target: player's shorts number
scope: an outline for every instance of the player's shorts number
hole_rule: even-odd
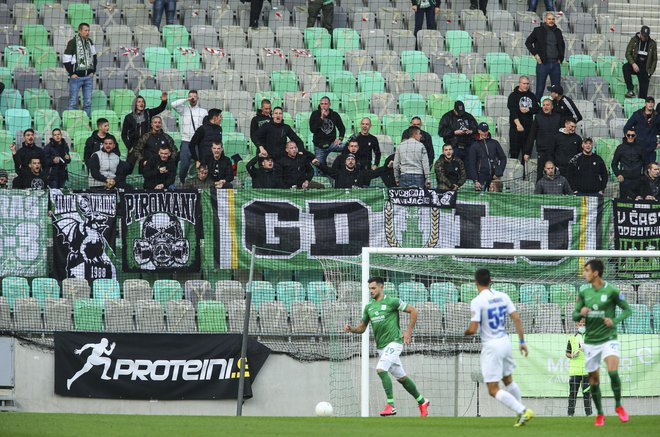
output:
[[[386,353],[384,354],[393,354],[395,353],[395,349],[393,347],[389,347],[387,348],[386,348],[384,352]]]
[[[507,306],[502,306],[495,308],[490,308],[487,313],[489,326],[491,329],[496,330],[504,329],[506,322],[506,316]]]

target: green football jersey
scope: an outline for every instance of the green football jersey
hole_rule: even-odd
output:
[[[381,349],[391,342],[403,343],[402,338],[402,332],[399,323],[399,311],[405,311],[408,305],[400,299],[393,297],[385,296],[380,301],[372,300],[365,306],[363,313],[362,320],[367,324],[371,322],[377,349]]]
[[[592,310],[586,316],[586,329],[584,339],[585,344],[601,344],[617,338],[617,324],[628,316],[633,314],[623,294],[614,286],[606,282],[601,289],[596,289],[590,284],[585,284],[579,291],[573,316],[574,321],[581,319],[580,310],[584,305]],[[613,322],[613,327],[607,327],[604,322],[604,318],[611,318]],[[617,317],[615,312],[618,305],[622,310],[621,314]]]

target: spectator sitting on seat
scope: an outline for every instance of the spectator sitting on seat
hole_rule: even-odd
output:
[[[541,112],[537,113],[531,127],[525,148],[523,160],[528,162],[536,144],[538,158],[537,163],[537,181],[543,176],[543,170],[545,162],[552,159],[551,153],[553,149],[554,137],[561,126],[561,116],[553,111],[552,100],[546,97],[541,104]]]
[[[308,0],[307,7],[308,5],[308,10],[307,27],[315,27],[316,21],[321,11],[322,13],[322,25],[332,36],[333,32],[334,8],[334,0]]]
[[[155,108],[146,109],[146,100],[141,96],[137,96],[133,105],[133,111],[125,116],[121,136],[122,140],[126,147],[129,153],[142,137],[145,134],[149,131],[151,124],[151,119],[165,110],[167,105],[168,96],[167,92],[163,92],[161,96],[161,104]]]
[[[129,153],[128,161],[133,165],[137,162],[139,167],[139,171],[142,172],[144,167],[149,160],[158,155],[159,148],[164,145],[170,148],[174,160],[178,161],[177,149],[171,136],[164,132],[162,128],[162,120],[160,116],[154,116],[151,120],[151,131],[143,135],[142,137]]]
[[[271,106],[272,107],[271,101],[267,99],[262,99],[260,109],[257,111],[255,116],[251,119],[250,126],[250,138],[253,144],[257,145],[255,135],[260,128],[265,124],[272,122]]]
[[[12,183],[12,187],[15,189],[47,189],[46,179],[43,171],[42,170],[41,160],[34,156],[30,161],[27,168],[22,168],[18,173],[17,177],[15,177]]]
[[[408,128],[409,138],[401,142],[396,148],[393,166],[395,179],[398,185],[402,187],[407,187],[430,188],[430,167],[425,147],[421,142],[421,129],[415,125]]]
[[[25,130],[23,133],[23,141],[22,146],[18,151],[16,145],[14,142],[9,146],[13,156],[14,165],[16,173],[20,175],[20,171],[28,169],[30,161],[35,157],[41,160],[41,169],[47,169],[48,166],[46,161],[46,157],[43,149],[35,144],[35,135],[34,130],[30,128]]]
[[[86,23],[80,23],[78,27],[78,34],[73,39],[69,40],[63,54],[62,61],[65,68],[69,76],[69,100],[67,109],[72,110],[78,109],[78,102],[80,90],[82,89],[84,110],[89,118],[91,117],[92,105],[92,96],[94,79],[97,63],[97,53],[94,45],[91,39],[89,39],[90,25]]]
[[[544,176],[536,183],[535,194],[545,194],[562,195],[573,194],[573,191],[567,179],[560,174],[557,174],[557,169],[552,161],[547,161],[544,166]]]
[[[202,164],[197,168],[196,177],[188,179],[185,183],[183,187],[189,189],[196,189],[201,190],[214,187],[214,182],[208,176],[208,167],[206,164]]]
[[[297,145],[293,141],[289,141],[286,146],[286,155],[279,159],[276,163],[281,171],[282,180],[284,188],[300,188],[304,189],[311,188],[325,188],[322,184],[311,180],[314,175],[314,171],[312,167],[312,161],[316,161],[314,155],[307,151],[298,151]]]
[[[437,0],[412,0],[412,9],[415,14],[414,35],[417,38],[417,33],[421,30],[424,23],[424,19],[426,18],[426,28],[429,30],[436,30],[437,27],[436,22],[436,15],[440,9],[436,1]]]
[[[564,120],[564,127],[555,134],[553,143],[550,155],[560,174],[564,175],[564,174],[568,175],[568,165],[570,160],[581,151],[582,139],[575,131],[576,129],[576,121],[569,117]]]
[[[233,165],[231,159],[225,156],[222,144],[220,143],[213,143],[211,149],[211,154],[205,162],[208,168],[209,174],[209,178],[213,181],[216,188],[223,188],[227,189],[233,187],[231,183],[234,178],[234,174]]]
[[[284,186],[281,175],[280,169],[275,167],[273,158],[269,156],[254,156],[246,165],[246,169],[251,176],[253,188],[284,188]],[[259,167],[255,166],[259,160]]]
[[[110,128],[108,120],[104,118],[99,118],[97,121],[97,130],[93,131],[89,138],[86,140],[83,155],[84,162],[86,162],[94,152],[101,150],[105,138],[110,137],[114,139],[116,144],[117,140],[113,135],[109,133]],[[121,154],[119,148],[115,148],[114,153],[121,157]]]
[[[52,130],[52,136],[48,144],[45,146],[44,151],[49,167],[47,180],[49,188],[63,188],[68,178],[67,166],[71,161],[69,153],[69,146],[62,137],[62,131],[58,128]]]
[[[624,79],[627,89],[626,97],[630,98],[635,96],[632,79],[632,75],[637,75],[639,84],[639,98],[646,99],[650,79],[654,74],[657,64],[657,46],[655,41],[650,38],[650,28],[644,24],[639,32],[632,37],[626,48],[625,56],[627,61],[622,67]]]
[[[530,81],[528,76],[522,75],[519,79],[519,84],[515,88],[508,98],[507,106],[509,110],[509,130],[510,158],[517,160],[521,158],[521,162],[524,162],[524,149],[530,133],[535,114],[539,111],[539,105],[535,96],[530,90]]]
[[[165,144],[160,144],[157,155],[150,157],[144,167],[143,172],[144,181],[143,186],[144,189],[166,190],[171,190],[175,188],[177,164],[176,160],[172,155],[172,151],[169,145]]]
[[[354,137],[358,143],[359,148],[356,154],[358,164],[365,168],[369,168],[374,169],[378,167],[380,163],[381,155],[380,147],[378,139],[369,132],[372,126],[371,119],[367,117],[363,117],[360,123],[360,131]],[[372,159],[372,153],[373,155],[373,162]]]
[[[130,189],[131,187],[126,184],[126,177],[132,167],[127,163],[121,160],[114,152],[116,145],[115,139],[108,137],[104,139],[103,148],[92,155],[86,164],[89,170],[89,188],[102,187],[108,189],[119,188]]]
[[[318,165],[322,172],[328,175],[334,179],[334,188],[340,188],[369,187],[372,179],[379,177],[385,172],[386,168],[383,167],[373,170],[369,167],[365,168],[358,167],[356,155],[351,154],[347,154],[345,158],[343,167],[336,169],[320,163],[314,159],[313,164]],[[389,165],[393,166],[393,162]]]
[[[466,165],[467,177],[474,181],[474,185],[475,191],[488,191],[491,183],[502,179],[503,174],[506,167],[507,158],[499,142],[491,138],[489,131],[489,125],[483,122],[478,125],[478,138],[470,147],[470,153],[468,157]]]
[[[608,181],[609,176],[607,167],[603,160],[600,156],[593,153],[593,140],[590,138],[585,138],[582,142],[582,152],[574,156],[569,162],[567,178],[576,195],[602,195]]]
[[[427,132],[422,129],[422,121],[419,116],[415,116],[411,118],[410,126],[415,126],[420,128],[421,135],[421,139],[420,141],[424,146],[426,150],[429,161],[429,167],[432,167],[434,165],[435,157],[435,153],[434,149],[431,135]]]
[[[299,150],[304,150],[304,143],[292,128],[283,122],[283,110],[280,106],[273,109],[273,116],[271,121],[262,125],[254,135],[254,144],[258,146],[259,156],[270,156],[277,160],[285,155],[285,148],[288,141],[295,142]]]
[[[630,129],[634,129],[636,134],[636,142],[642,147],[644,154],[645,164],[655,161],[656,155],[656,149],[660,147],[657,135],[660,135],[660,116],[655,109],[655,101],[652,96],[646,97],[644,107],[634,112],[624,127],[624,133]]]
[[[573,118],[577,124],[579,122],[583,119],[580,112],[572,99],[564,95],[564,91],[562,85],[553,85],[547,88],[552,98],[554,111],[558,113],[563,121],[567,118]]]
[[[7,189],[9,188],[8,183],[8,172],[4,169],[0,169],[0,189]]]
[[[465,107],[463,101],[456,101],[453,110],[449,111],[442,116],[439,125],[438,133],[443,139],[445,144],[451,144],[454,151],[454,155],[464,161],[467,159],[470,147],[474,140],[474,136],[477,129],[477,123],[474,117],[465,111]]]
[[[626,131],[623,142],[616,148],[612,162],[612,169],[620,184],[620,198],[635,198],[639,190],[639,186],[643,171],[644,166],[643,162],[644,158],[644,152],[642,147],[636,142],[636,132],[631,128]]]
[[[342,144],[346,130],[340,115],[330,108],[331,103],[329,97],[325,96],[321,98],[318,108],[310,114],[309,125],[310,131],[313,135],[314,152],[316,157],[321,163],[326,164],[328,155],[332,152],[340,152],[344,147]],[[337,137],[337,130],[340,135]]]
[[[466,173],[463,161],[459,158],[454,156],[453,152],[453,148],[451,144],[444,144],[442,154],[435,163],[434,168],[437,181],[437,188],[441,190],[457,190],[466,182]]]
[[[656,201],[660,199],[660,164],[657,162],[652,162],[647,165],[646,171],[639,185],[638,194],[635,199],[638,200],[651,200]]]
[[[172,109],[176,110],[180,115],[181,146],[179,150],[179,157],[180,161],[179,172],[180,183],[184,183],[189,171],[191,158],[190,146],[190,142],[197,128],[203,124],[203,120],[208,114],[207,110],[200,107],[198,103],[199,101],[198,92],[195,90],[189,90],[187,99],[179,99],[172,102]],[[184,105],[187,101],[188,105]]]
[[[222,110],[215,108],[208,110],[208,115],[204,120],[201,126],[197,128],[189,144],[192,160],[193,159],[198,167],[201,162],[208,160],[211,154],[211,147],[213,143],[222,143],[222,129],[221,125],[222,119]]]
[[[536,68],[536,96],[539,101],[543,96],[547,78],[550,76],[551,85],[560,86],[561,82],[561,63],[563,62],[565,53],[565,44],[561,30],[555,24],[555,13],[551,11],[547,11],[544,15],[544,23],[534,29],[530,35],[526,39],[525,44],[530,53],[535,57],[537,63]]]

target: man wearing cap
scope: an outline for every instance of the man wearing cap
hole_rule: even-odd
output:
[[[396,149],[394,159],[394,174],[397,184],[402,187],[409,187],[413,186],[421,188],[430,188],[430,167],[425,147],[421,142],[421,128],[414,126],[408,128],[409,138],[401,142]]]
[[[275,167],[274,164],[273,158],[269,156],[255,156],[246,164],[246,168],[252,179],[252,188],[285,188],[282,179],[279,167]],[[259,167],[256,166],[258,160],[259,164]]]
[[[554,111],[558,113],[563,121],[567,118],[573,118],[576,122],[580,122],[583,118],[580,112],[572,99],[564,95],[564,91],[562,85],[552,85],[547,88],[552,98]]]
[[[492,182],[501,180],[506,166],[507,158],[499,142],[490,137],[489,128],[487,123],[483,122],[478,125],[478,139],[471,145],[466,165],[467,174],[468,178],[474,181],[474,186],[476,191],[487,191]]]
[[[547,78],[550,75],[551,85],[559,85],[561,80],[561,69],[560,64],[564,61],[565,48],[565,44],[561,30],[555,24],[555,12],[549,11],[544,14],[544,22],[540,26],[535,28],[526,40],[525,44],[530,53],[535,57],[537,63],[536,68],[536,93],[537,99],[541,99],[543,95]]]
[[[642,147],[644,155],[644,161],[645,165],[656,160],[656,149],[660,147],[657,136],[660,132],[660,116],[655,109],[655,101],[653,97],[649,96],[645,98],[644,107],[634,112],[625,125],[623,131],[625,133],[632,128],[636,133],[636,142]]]
[[[334,188],[338,188],[369,187],[372,179],[379,177],[385,172],[386,167],[382,167],[372,170],[369,168],[359,168],[357,165],[357,159],[354,154],[348,153],[345,158],[343,167],[337,169],[331,168],[324,164],[318,162],[318,160],[314,160],[313,163],[318,165],[322,172],[328,175],[334,179]]]
[[[538,157],[537,166],[537,181],[543,176],[543,168],[544,164],[547,160],[552,159],[550,155],[554,141],[554,136],[561,126],[561,116],[553,111],[552,101],[550,98],[546,98],[542,101],[541,110],[536,116],[532,124],[525,148],[523,159],[529,161],[535,145]]]
[[[469,149],[473,141],[477,126],[476,119],[470,114],[465,111],[465,107],[463,102],[459,100],[455,102],[454,109],[444,114],[441,119],[439,124],[438,133],[443,139],[446,144],[452,144],[454,151],[454,155],[464,161],[467,159]]]
[[[626,83],[627,89],[626,97],[630,98],[635,96],[632,80],[632,75],[637,75],[639,84],[639,98],[646,98],[647,95],[650,77],[654,74],[657,62],[657,46],[655,41],[650,38],[650,28],[644,25],[640,31],[632,37],[627,46],[625,54],[627,62],[622,67],[624,79]]]

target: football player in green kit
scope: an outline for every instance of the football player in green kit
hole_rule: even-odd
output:
[[[378,414],[382,416],[391,416],[397,413],[395,409],[392,382],[389,373],[391,373],[416,400],[422,417],[427,417],[429,402],[419,393],[413,380],[407,376],[400,359],[400,355],[403,349],[403,343],[410,343],[413,329],[417,318],[417,309],[396,297],[386,296],[383,291],[384,287],[384,280],[379,277],[368,278],[368,284],[372,300],[364,308],[361,322],[356,326],[345,325],[345,332],[359,334],[364,333],[369,323],[371,322],[379,358],[376,368],[387,397],[387,403],[383,411]],[[399,311],[410,313],[410,320],[407,330],[402,334],[399,322]]]
[[[584,340],[585,368],[589,375],[589,381],[592,397],[597,410],[595,426],[604,426],[605,417],[603,412],[599,370],[603,359],[606,363],[616,404],[615,410],[622,422],[627,422],[630,418],[621,404],[621,382],[618,372],[620,353],[620,347],[617,338],[617,324],[631,315],[632,311],[622,293],[614,286],[603,280],[604,266],[603,261],[599,259],[593,259],[584,264],[583,277],[588,283],[581,287],[578,296],[573,314],[573,320],[578,322],[582,317],[586,318],[586,330]],[[616,317],[616,309],[617,305],[623,311]]]

